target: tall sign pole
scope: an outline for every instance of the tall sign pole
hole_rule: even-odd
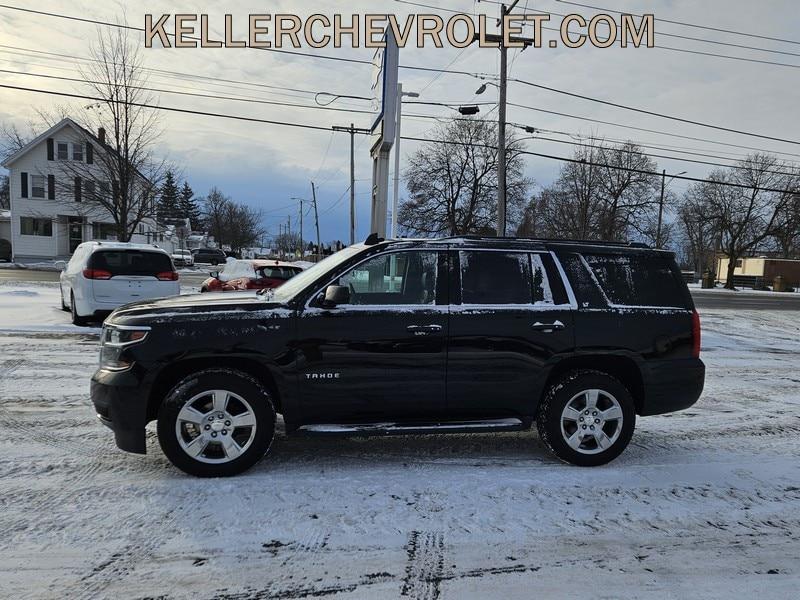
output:
[[[320,239],[320,235],[319,222],[317,202],[316,196],[315,185],[313,181],[311,182],[312,188],[312,194],[316,228],[317,246],[317,254],[318,258],[322,256],[322,251]]]
[[[396,131],[397,94],[399,63],[399,49],[391,28],[387,28],[385,34],[385,47],[377,51],[373,62],[375,69],[375,77],[373,81],[373,89],[381,101],[381,108],[378,116],[372,127],[372,132],[376,139],[371,149],[373,161],[371,231],[381,237],[386,237],[386,229],[388,213],[388,195],[390,151],[394,143]]]

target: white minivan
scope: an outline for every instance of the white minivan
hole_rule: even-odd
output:
[[[70,261],[64,265],[60,276],[61,304],[62,309],[71,311],[73,324],[80,325],[101,313],[109,312],[125,304],[140,300],[174,296],[180,293],[179,277],[169,254],[156,246],[130,243],[94,241],[80,244],[76,249]]]

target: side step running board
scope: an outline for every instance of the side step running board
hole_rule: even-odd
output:
[[[459,433],[501,431],[515,431],[524,430],[530,428],[530,422],[517,418],[505,418],[489,420],[425,423],[398,423],[394,422],[353,424],[316,424],[304,425],[298,428],[297,433],[312,435],[404,435],[428,433]]]

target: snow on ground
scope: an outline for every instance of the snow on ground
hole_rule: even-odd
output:
[[[555,597],[654,598],[795,598],[800,584],[800,321],[794,312],[704,310],[704,358],[708,366],[707,389],[697,406],[678,414],[640,419],[632,445],[616,462],[604,467],[584,470],[559,463],[547,453],[534,432],[360,439],[277,437],[269,456],[247,474],[228,480],[200,480],[183,475],[168,464],[150,430],[147,456],[126,455],[114,447],[111,433],[95,421],[88,399],[88,380],[97,363],[95,337],[52,332],[0,334],[0,508],[0,598],[308,598],[544,598]]]
[[[18,282],[0,282],[0,334],[7,332],[23,332],[77,334],[99,334],[101,323],[94,323],[89,327],[80,327],[72,325],[70,312],[62,310],[58,282],[33,282],[19,283]],[[198,287],[181,285],[181,294],[198,293]]]

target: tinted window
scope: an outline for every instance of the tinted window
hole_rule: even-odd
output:
[[[268,267],[263,267],[258,270],[258,276],[261,278],[266,278],[284,280],[288,280],[302,270],[302,269],[282,266],[276,266],[272,267],[266,266]]]
[[[137,250],[102,250],[94,253],[90,258],[89,268],[108,271],[115,275],[151,275],[174,270],[169,256],[162,253]]]
[[[673,273],[671,260],[655,256],[629,255],[583,254],[584,258],[592,270],[598,282],[612,304],[632,306],[686,307],[685,286]]]
[[[534,296],[531,275],[530,255],[526,253],[513,253],[482,251],[461,251],[460,256],[461,286],[462,304],[504,305],[509,304],[532,304]],[[540,292],[543,298],[543,293],[540,279]]]
[[[339,278],[338,284],[350,288],[350,304],[361,305],[427,305],[435,303],[435,296],[437,273],[437,256],[436,252],[415,251],[382,254],[366,261]]]

